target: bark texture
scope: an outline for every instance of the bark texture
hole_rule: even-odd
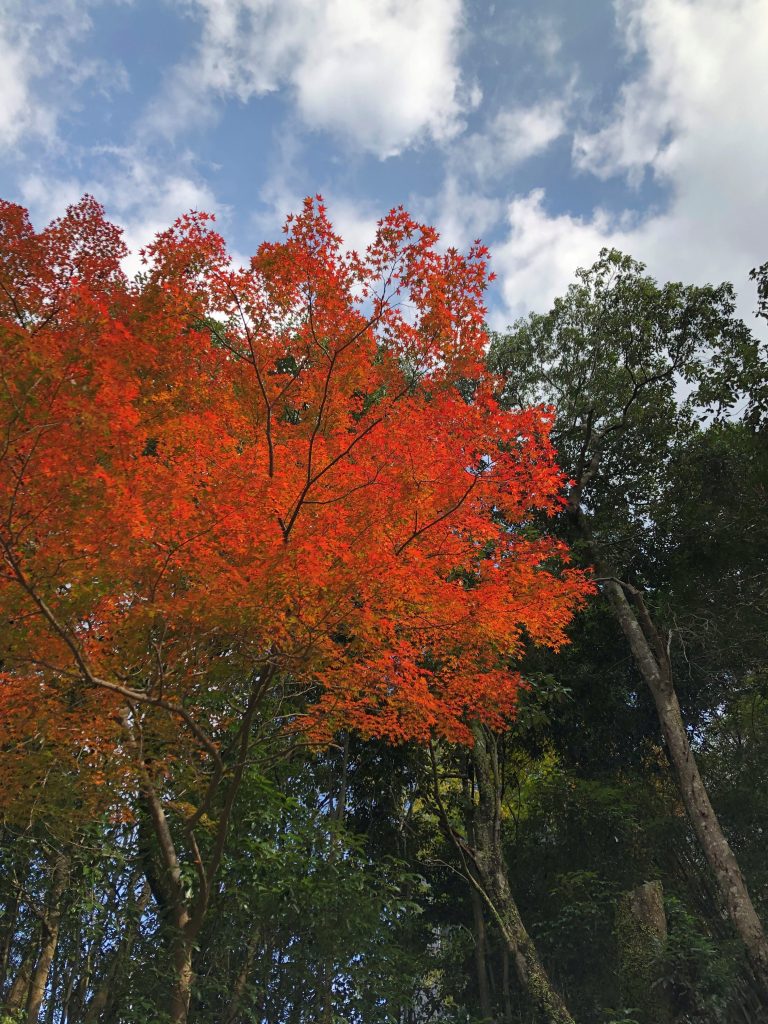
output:
[[[472,759],[477,787],[477,796],[472,810],[473,842],[472,858],[477,872],[477,886],[498,926],[508,950],[517,981],[539,1024],[575,1024],[562,998],[554,987],[539,957],[535,946],[524,925],[512,893],[501,846],[501,786],[496,739],[483,727],[475,724]]]
[[[69,880],[69,858],[62,853],[56,853],[52,860],[52,875],[48,906],[42,920],[42,942],[39,956],[30,980],[26,1017],[28,1024],[37,1024],[50,969],[57,947],[64,898]]]
[[[36,964],[39,945],[38,939],[36,935],[31,939],[18,970],[15,975],[6,999],[4,1009],[9,1015],[22,1009],[26,1004],[30,986],[30,980]]]
[[[593,458],[589,471],[581,472],[569,495],[570,514],[585,544],[591,560],[598,569],[606,596],[629,645],[637,669],[652,694],[669,757],[689,821],[715,879],[720,899],[744,947],[762,1000],[768,1006],[768,938],[753,903],[737,860],[726,838],[710,800],[690,744],[675,689],[669,652],[648,610],[642,592],[620,580],[606,562],[581,505],[581,497],[586,481],[598,470],[599,454]]]
[[[149,883],[145,881],[141,889],[136,905],[136,911],[115,950],[105,968],[99,983],[94,991],[83,1018],[83,1024],[96,1024],[110,1007],[116,1005],[121,987],[120,975],[125,965],[130,959],[132,950],[135,943],[141,917],[149,904],[151,893]],[[84,997],[84,991],[80,1001],[81,1005]]]
[[[616,918],[616,933],[621,974],[621,989],[623,1006],[636,1008],[640,1015],[641,1024],[671,1024],[673,1017],[670,995],[659,979],[659,967],[667,941],[667,924],[664,908],[662,884],[652,880],[622,895],[618,903]]]
[[[718,885],[719,894],[736,931],[744,945],[752,970],[765,998],[768,999],[768,940],[751,898],[737,860],[726,838],[710,800],[689,742],[673,682],[669,656],[646,607],[642,594],[634,592],[631,606],[624,587],[618,580],[608,579],[604,585],[616,617],[629,643],[634,660],[653,697],[667,749],[688,818]]]
[[[493,1021],[494,1018],[488,976],[487,951],[487,941],[482,898],[474,886],[470,892],[472,903],[474,931],[474,954],[478,989],[480,1016],[485,1021]]]

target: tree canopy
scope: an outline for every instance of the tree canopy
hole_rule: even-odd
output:
[[[732,286],[659,283],[631,256],[607,249],[552,306],[494,335],[484,324],[488,253],[478,242],[462,255],[399,208],[384,217],[367,252],[346,252],[319,197],[307,199],[278,242],[264,242],[246,266],[233,262],[209,215],[191,212],[153,240],[137,277],[126,277],[121,233],[89,196],[40,231],[17,204],[0,203],[0,772],[0,1021],[4,1024],[630,1024],[762,1024],[768,1012],[763,951],[768,879],[764,861],[768,707],[766,656],[766,350],[736,313]],[[764,315],[765,266],[754,272]]]

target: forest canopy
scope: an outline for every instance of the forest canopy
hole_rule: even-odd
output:
[[[768,1007],[763,788],[766,761],[766,351],[736,313],[732,286],[658,285],[632,257],[606,249],[546,314],[532,314],[498,335],[485,326],[488,253],[479,242],[462,255],[398,207],[382,219],[366,252],[346,251],[319,197],[307,199],[278,242],[263,242],[246,267],[233,262],[209,214],[188,213],[146,247],[141,273],[126,277],[121,232],[88,195],[39,232],[20,205],[0,203],[0,609],[0,903],[0,987],[6,1022],[228,1022],[542,1022],[546,1024],[763,1021]],[[766,266],[754,271],[764,317]]]

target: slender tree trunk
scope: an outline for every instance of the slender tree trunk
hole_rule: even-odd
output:
[[[61,1013],[60,1020],[65,1024],[69,1024],[73,1017],[73,1002],[77,1004],[77,997],[81,989],[81,982],[83,990],[87,983],[87,979],[90,973],[90,953],[84,967],[76,981],[74,964],[67,973],[66,980],[62,986],[61,1007]]]
[[[318,1024],[333,1024],[333,992],[332,988],[333,978],[327,963],[323,965],[321,972],[321,977],[319,983],[317,1018]]]
[[[182,867],[171,830],[161,800],[156,791],[148,765],[144,763],[140,791],[142,808],[146,813],[146,821],[141,824],[151,825],[159,856],[159,871],[153,861],[148,828],[140,840],[143,850],[145,875],[170,930],[170,954],[172,975],[167,1005],[168,1018],[171,1024],[187,1024],[194,979],[192,960],[193,947],[208,904],[208,879],[203,868],[202,888],[197,899],[197,920],[193,920],[193,907],[186,893],[182,875]],[[137,747],[127,710],[124,714],[124,731],[135,752]],[[193,838],[191,831],[188,838]]]
[[[493,1021],[494,1017],[488,981],[487,950],[487,941],[482,898],[473,886],[470,891],[473,913],[474,935],[474,954],[478,988],[480,1015],[485,1021]]]
[[[17,1012],[25,1006],[29,993],[31,977],[38,957],[39,941],[36,933],[30,938],[30,943],[12,983],[5,1004],[5,1010],[9,1013]]]
[[[150,900],[151,890],[149,883],[144,881],[139,896],[136,907],[120,942],[104,972],[103,976],[90,1001],[82,1024],[97,1024],[102,1014],[109,1005],[115,1005],[120,970],[123,964],[129,960],[139,926],[141,918]]]
[[[666,746],[687,816],[715,879],[721,900],[744,947],[763,1000],[768,1002],[768,939],[755,909],[737,860],[723,832],[698,769],[688,738],[674,686],[669,654],[649,613],[641,592],[621,582],[606,563],[592,533],[590,524],[581,506],[583,479],[572,489],[569,499],[570,514],[586,544],[590,558],[598,569],[613,612],[628,642],[636,666],[653,697]],[[628,602],[627,592],[632,593],[633,603]]]
[[[84,1024],[97,1024],[101,1016],[106,1009],[109,1001],[110,990],[106,982],[98,987],[90,1001],[84,1018],[83,1019]]]
[[[638,1008],[637,1013],[643,1024],[672,1024],[674,1015],[668,986],[660,980],[659,971],[667,940],[667,924],[664,907],[663,889],[659,880],[645,883],[622,895],[618,902],[616,917],[616,935],[619,953],[621,991],[623,1005]]]
[[[334,998],[333,985],[335,977],[335,964],[332,956],[324,959],[320,966],[318,983],[319,987],[317,1002],[317,1017],[319,1024],[333,1024],[334,1012]],[[345,731],[341,756],[341,769],[337,794],[330,820],[337,829],[344,825],[346,817],[346,810],[349,766],[349,733]],[[343,841],[336,831],[332,829],[330,837],[329,863],[333,864],[343,853]]]
[[[19,901],[18,892],[15,892],[4,909],[2,917],[3,923],[3,937],[0,955],[0,996],[4,990],[7,976],[10,954],[17,928],[18,920]]]
[[[177,927],[177,935],[174,943],[173,954],[173,960],[174,978],[169,1003],[169,1017],[172,1024],[186,1024],[188,1018],[194,975],[192,962],[193,944],[187,934],[186,923],[178,922]]]
[[[59,977],[61,966],[59,957],[54,957],[52,964],[52,970],[50,973],[50,990],[49,997],[45,1011],[45,1024],[54,1024],[54,1019],[57,1007],[56,1002],[59,986]],[[64,1004],[63,997],[61,1001],[62,1007]]]
[[[252,929],[247,942],[243,960],[234,983],[225,1018],[225,1024],[235,1024],[242,1008],[243,997],[247,986],[260,936],[260,928],[257,926]]]
[[[513,1015],[512,1000],[510,982],[510,959],[509,952],[506,946],[501,950],[502,962],[502,989],[504,1012],[504,1024],[513,1024]]]
[[[42,944],[39,957],[30,981],[29,994],[27,1006],[27,1024],[37,1024],[52,961],[56,951],[62,912],[62,905],[69,878],[69,858],[62,853],[57,853],[53,861],[53,872],[49,902],[43,923]]]
[[[575,1024],[561,997],[552,984],[524,925],[510,887],[501,847],[501,787],[496,743],[490,733],[477,723],[473,728],[474,742],[472,757],[479,797],[472,807],[473,847],[472,857],[477,871],[479,889],[497,923],[510,954],[517,979],[540,1024]]]
[[[80,950],[82,955],[73,963],[68,975],[62,996],[60,1024],[71,1024],[75,1021],[82,1022],[84,1014],[85,998],[92,977],[94,957],[100,944],[99,939],[95,937],[89,942],[79,928],[76,937],[75,948]],[[109,915],[109,904],[104,910],[104,920]],[[98,925],[93,929],[98,936]]]
[[[197,863],[199,890],[191,901],[186,898],[181,882],[180,863],[162,806],[147,778],[145,793],[155,832],[172,887],[172,919],[175,932],[173,947],[174,980],[169,1004],[170,1024],[187,1024],[193,985],[195,978],[192,959],[195,941],[201,931],[209,906],[213,885],[223,858],[233,811],[244,773],[251,741],[252,725],[261,700],[275,674],[274,666],[264,666],[259,674],[252,677],[248,704],[240,722],[236,759],[224,793],[223,805],[219,813],[216,831],[207,861],[203,864],[192,827],[186,826],[187,837]]]
[[[634,608],[628,601],[624,586],[610,577],[604,585],[616,617],[629,643],[636,665],[653,696],[666,745],[689,820],[716,880],[721,898],[736,931],[744,945],[752,969],[766,999],[768,999],[768,939],[755,909],[736,858],[723,832],[706,790],[690,745],[673,683],[669,658],[659,635],[650,617],[641,594],[634,593]]]
[[[141,797],[151,823],[159,854],[160,870],[156,872],[145,836],[145,868],[147,880],[157,900],[169,929],[172,978],[168,995],[167,1012],[171,1024],[186,1024],[194,981],[192,961],[193,946],[196,935],[190,904],[183,885],[181,864],[164,810],[147,772],[143,781]],[[201,905],[200,922],[205,908]]]

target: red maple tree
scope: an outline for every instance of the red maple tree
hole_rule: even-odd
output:
[[[437,234],[397,208],[383,219],[366,253],[345,252],[318,197],[287,221],[283,241],[262,244],[246,269],[233,265],[207,214],[189,213],[147,247],[145,272],[132,282],[121,273],[124,244],[95,201],[87,197],[39,234],[19,206],[0,204],[0,417],[0,506],[3,747],[6,761],[25,755],[24,787],[39,781],[52,755],[91,790],[111,771],[129,801],[133,778],[148,805],[161,847],[167,809],[158,793],[158,761],[148,769],[137,729],[164,734],[164,749],[194,761],[201,796],[181,814],[204,891],[216,873],[255,715],[275,680],[289,676],[315,693],[301,728],[319,742],[343,728],[396,741],[442,737],[466,743],[473,719],[501,729],[513,711],[521,678],[511,666],[526,638],[555,647],[588,586],[581,574],[567,567],[563,546],[526,528],[534,517],[556,511],[562,481],[549,440],[550,409],[501,410],[494,396],[499,384],[484,366],[483,292],[487,281],[487,251],[477,243],[466,255],[437,248]],[[220,796],[219,832],[201,854],[193,829]],[[191,933],[205,910],[188,906],[176,926]],[[173,1020],[184,1020],[184,992],[172,1006]],[[169,877],[180,856],[167,851]]]

